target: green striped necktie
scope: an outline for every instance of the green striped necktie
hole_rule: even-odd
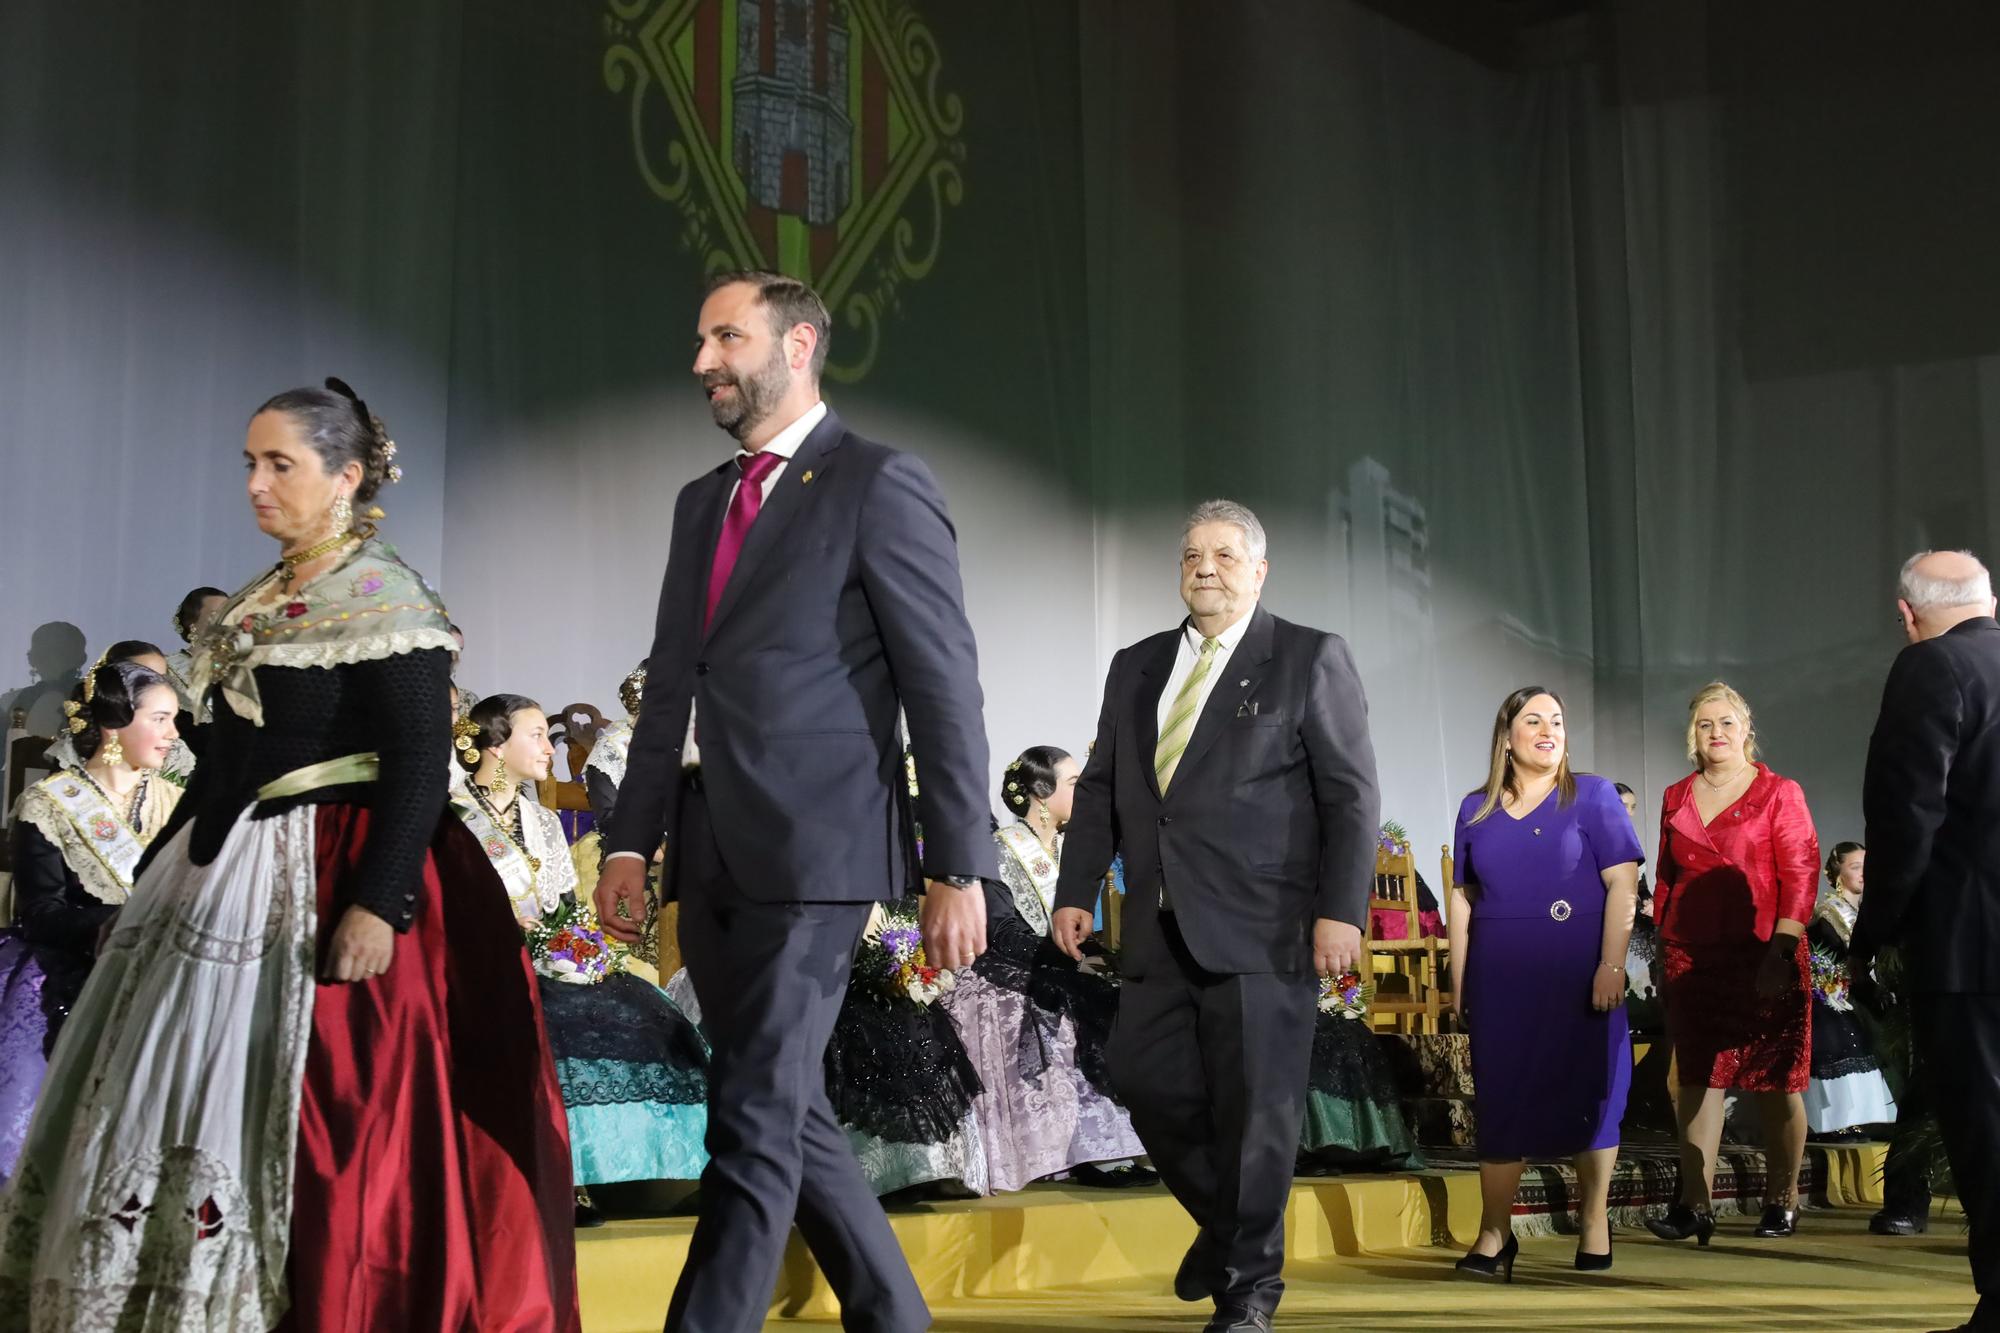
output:
[[[1166,794],[1179,763],[1188,745],[1199,709],[1201,687],[1213,667],[1220,640],[1211,637],[1202,639],[1197,662],[1175,697],[1161,731],[1155,754],[1155,769],[1158,787],[1162,797]]]

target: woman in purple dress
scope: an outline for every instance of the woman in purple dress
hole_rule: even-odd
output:
[[[1577,1269],[1596,1271],[1611,1267],[1608,1193],[1631,1076],[1630,1042],[1624,1007],[1626,951],[1632,926],[1641,845],[1611,781],[1569,771],[1562,703],[1552,691],[1533,685],[1510,693],[1495,718],[1488,783],[1465,799],[1458,817],[1449,915],[1453,992],[1460,1020],[1471,1034],[1477,1149],[1481,1164],[1481,1233],[1457,1269],[1470,1276],[1510,1278],[1518,1247],[1511,1231],[1512,1207],[1526,1158],[1574,1155],[1581,1198]]]

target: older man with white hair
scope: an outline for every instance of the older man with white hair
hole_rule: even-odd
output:
[[[1215,1303],[1207,1333],[1266,1333],[1281,1296],[1284,1226],[1310,1061],[1318,981],[1356,964],[1371,890],[1379,802],[1363,692],[1346,644],[1338,636],[1281,620],[1258,605],[1268,566],[1264,530],[1250,509],[1215,499],[1195,508],[1180,535],[1180,586],[1189,614],[1179,625],[1120,651],[1109,669],[1096,743],[1075,791],[1052,924],[1055,943],[1079,959],[1106,868],[1122,852],[1126,880],[1120,1013],[1106,1053],[1112,1078],[1162,1178],[1201,1228],[1174,1284],[1181,1299]]]
[[[1900,574],[1897,608],[1908,642],[1891,669],[1869,751],[1863,792],[1868,852],[1868,888],[1852,938],[1857,971],[1881,946],[1900,945],[1913,1013],[1920,1089],[1938,1118],[1958,1194],[1970,1225],[1970,1261],[1980,1301],[1964,1330],[2000,1330],[2000,630],[1989,572],[1969,551],[1927,551],[1910,558]]]

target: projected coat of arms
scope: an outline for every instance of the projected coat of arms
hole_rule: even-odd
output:
[[[636,166],[647,187],[679,213],[678,239],[710,273],[733,268],[768,268],[808,281],[822,294],[837,324],[828,375],[848,383],[865,376],[876,358],[884,319],[897,313],[905,286],[925,278],[937,262],[947,208],[963,200],[963,108],[958,96],[940,88],[940,52],[929,28],[904,0],[609,0],[604,78],[610,91],[626,95]]]

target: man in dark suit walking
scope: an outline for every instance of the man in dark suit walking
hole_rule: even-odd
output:
[[[714,1048],[700,1218],[667,1317],[667,1329],[729,1333],[762,1328],[789,1231],[795,1222],[842,1303],[844,1328],[902,1333],[929,1327],[928,1309],[825,1096],[822,1061],[871,903],[920,888],[924,942],[933,965],[963,968],[986,947],[982,878],[998,875],[985,792],[988,759],[974,639],[963,608],[954,532],[935,481],[921,461],[852,434],[819,398],[830,320],[811,289],[773,273],[737,273],[715,280],[701,309],[695,365],[716,421],[742,445],[735,457],[679,493],[641,712],[594,902],[608,930],[629,942],[642,928],[647,857],[668,836],[682,950]],[[921,797],[909,809],[899,713],[923,762]],[[917,865],[913,819],[923,827],[923,865]]]
[[[1968,1220],[1971,1265],[1980,1301],[1965,1329],[2000,1330],[2000,630],[1989,571],[1968,552],[1923,552],[1906,562],[1899,581],[1898,611],[1909,643],[1891,668],[1868,753],[1864,782],[1868,883],[1853,936],[1853,968],[1860,977],[1879,948],[1897,944],[1903,953],[1904,991],[1911,999],[1919,1088],[1938,1119],[1958,1194]]]
[[[1338,974],[1357,962],[1372,880],[1379,803],[1363,693],[1346,645],[1339,637],[1280,620],[1257,605],[1267,569],[1264,530],[1248,508],[1211,500],[1193,511],[1182,537],[1181,587],[1190,615],[1180,626],[1120,651],[1109,669],[1095,747],[1076,789],[1051,929],[1057,944],[1076,958],[1091,928],[1093,904],[1114,854],[1123,853],[1125,874],[1120,1011],[1107,1054],[1112,1078],[1158,1171],[1200,1228],[1174,1286],[1184,1301],[1214,1300],[1210,1332],[1268,1329],[1282,1292],[1283,1230],[1307,1082],[1319,974]]]

